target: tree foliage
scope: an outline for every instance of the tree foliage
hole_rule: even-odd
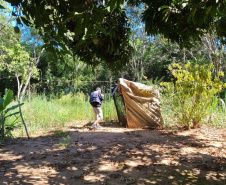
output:
[[[141,81],[144,76],[154,79],[164,77],[164,81],[170,81],[171,76],[167,69],[171,63],[176,62],[183,64],[190,62],[196,62],[200,64],[213,63],[215,72],[223,70],[224,56],[224,47],[215,47],[216,45],[223,44],[219,40],[213,27],[210,31],[214,34],[214,43],[209,39],[211,34],[205,34],[200,39],[205,41],[206,48],[190,39],[189,43],[195,46],[191,49],[181,49],[177,43],[169,41],[162,36],[150,32],[151,36],[145,31],[151,25],[156,27],[157,34],[161,29],[168,33],[168,30],[153,24],[149,21],[159,21],[163,24],[168,24],[166,19],[161,18],[166,12],[167,7],[162,5],[168,4],[168,8],[173,2],[175,5],[183,1],[146,1],[142,0],[138,1],[128,1],[128,4],[122,8],[123,1],[91,1],[65,1],[61,0],[21,1],[6,0],[14,5],[13,15],[17,20],[17,26],[19,26],[21,34],[28,36],[30,31],[32,33],[28,38],[22,37],[22,43],[20,50],[25,50],[30,56],[28,63],[33,64],[36,55],[42,51],[42,44],[46,48],[45,53],[41,57],[38,65],[41,82],[33,78],[31,83],[40,92],[53,92],[57,89],[68,87],[72,89],[78,89],[88,92],[97,84],[90,85],[78,81],[94,81],[117,80],[118,77],[122,77],[132,80]],[[15,36],[19,40],[20,34],[13,33],[12,25],[10,25],[4,28],[4,33],[10,33],[1,35],[2,41],[12,43],[5,47],[5,51],[13,48],[18,42],[13,40]],[[160,16],[155,20],[152,16],[145,22],[145,15],[150,7],[156,8],[155,14]],[[12,88],[12,79],[3,82],[0,86]],[[4,70],[0,75],[4,77],[11,74]],[[118,71],[113,73],[105,70],[110,67]],[[194,3],[192,1],[186,1],[183,6]],[[36,40],[42,36],[41,43],[37,44]],[[88,66],[87,63],[97,66],[95,69]],[[3,53],[3,57],[6,59],[11,57]],[[188,39],[190,37],[189,33],[185,33]],[[203,28],[201,34],[207,32]],[[212,2],[208,1],[208,7]],[[204,17],[196,17],[201,20]],[[31,26],[26,28],[24,24]],[[171,33],[177,33],[174,29]],[[62,53],[57,51],[68,51]],[[61,57],[55,56],[57,54],[61,55]],[[37,29],[31,28],[34,25]],[[27,68],[29,73],[32,70]],[[23,23],[23,27],[18,25]],[[217,16],[212,18],[216,20]],[[192,18],[190,24],[194,21]],[[184,40],[180,40],[182,44]],[[213,49],[210,49],[210,44]],[[23,67],[27,66],[20,64]]]
[[[72,52],[80,57],[84,61],[89,64],[95,65],[99,63],[105,62],[110,68],[115,69],[121,68],[130,58],[132,49],[129,43],[130,32],[125,11],[122,7],[126,1],[124,0],[87,0],[83,1],[79,0],[30,0],[26,1],[20,0],[5,0],[15,7],[12,14],[16,19],[18,24],[22,24],[31,25],[31,21],[44,39],[45,47],[56,55],[62,56],[62,52]],[[157,0],[128,0],[127,3],[132,6],[143,6],[143,13],[142,20],[145,25],[145,30],[148,35],[155,35],[160,34],[174,42],[179,43],[181,47],[191,47],[194,41],[200,41],[200,38],[211,29],[215,29],[218,36],[223,42],[226,35],[225,25],[226,21],[225,11],[226,13],[226,2],[223,0],[205,0],[201,1],[193,0],[165,0],[161,1]]]
[[[36,65],[37,60],[35,57],[31,57],[30,53],[26,50],[21,41],[21,34],[17,33],[14,32],[13,27],[11,24],[7,24],[7,18],[4,13],[5,12],[1,13],[1,17],[0,26],[5,25],[4,30],[1,32],[0,37],[0,55],[1,53],[0,60],[0,77],[9,76],[18,77],[20,80],[21,85],[20,90],[21,90],[25,91],[27,86],[25,85],[29,83],[31,76],[37,77],[38,73],[37,64]],[[2,88],[2,84],[4,86],[5,81],[4,83],[1,83],[1,91],[4,91],[5,88]],[[11,78],[10,81],[6,80],[4,80],[12,83]],[[7,88],[9,88],[9,85],[7,85]],[[15,80],[13,84],[15,85]],[[17,84],[17,89],[19,88]],[[15,90],[14,88],[11,89]],[[10,88],[12,87],[11,85]]]
[[[155,0],[129,0],[129,3],[133,5],[138,5],[142,4],[145,6],[145,10],[143,13],[143,21],[146,25],[145,30],[150,35],[162,34],[167,38],[174,42],[176,42],[182,47],[192,47],[192,41],[200,41],[201,37],[210,30],[216,29],[217,34],[223,41],[226,34],[225,28],[226,20],[226,1],[222,0],[204,0],[200,1],[194,0],[161,0],[163,1]]]
[[[95,0],[91,1],[72,0],[68,1],[60,0],[44,0],[38,1],[34,0],[24,1],[7,0],[11,5],[16,7],[12,13],[17,17],[17,23],[29,25],[33,22],[35,26],[35,28],[39,30],[39,33],[43,38],[47,51],[53,52],[56,55],[61,56],[66,53],[72,53],[77,55],[84,61],[89,64],[96,65],[102,62],[106,62],[110,68],[117,69],[125,64],[129,60],[131,48],[129,41],[130,30],[128,26],[127,19],[124,11],[122,11],[121,5],[125,2],[124,0],[104,1]]]

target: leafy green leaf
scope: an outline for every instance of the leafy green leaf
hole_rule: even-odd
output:
[[[12,90],[8,90],[5,96],[4,95],[4,100],[3,105],[5,109],[9,103],[10,104],[12,100],[13,96],[13,91]]]
[[[6,109],[5,113],[6,113],[19,107],[20,106],[21,106],[25,103],[20,103],[22,104],[18,104],[11,107],[7,109]]]
[[[16,18],[17,24],[22,25],[21,18],[22,17],[18,17],[17,20]]]
[[[20,31],[19,27],[15,26],[17,27],[14,27],[15,34],[16,33],[20,33]]]
[[[93,41],[94,44],[98,44],[98,42],[99,42],[97,38],[94,38]]]
[[[96,24],[96,28],[101,31],[106,35],[107,34],[106,30],[103,26]]]
[[[16,115],[20,113],[19,111],[14,113],[13,113],[6,116],[5,119],[14,115]]]
[[[160,6],[162,7],[158,8],[158,11],[160,11],[164,9],[168,9],[170,7],[168,6]]]

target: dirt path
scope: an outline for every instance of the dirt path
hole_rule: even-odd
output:
[[[147,185],[145,184],[174,185],[226,185],[226,129],[215,129],[210,127],[206,127],[189,131],[139,130],[119,128],[105,128],[101,130],[91,131],[85,128],[79,127],[69,127],[64,130],[68,131],[69,137],[62,138],[65,133],[58,133],[34,137],[30,140],[22,139],[17,139],[9,141],[6,145],[0,147],[0,184],[28,184],[71,184],[75,185],[88,184],[124,185],[128,184]]]

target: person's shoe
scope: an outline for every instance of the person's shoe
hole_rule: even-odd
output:
[[[97,124],[96,127],[96,129],[99,129],[104,128],[99,124]]]
[[[94,122],[92,125],[92,128],[97,129],[97,126]]]

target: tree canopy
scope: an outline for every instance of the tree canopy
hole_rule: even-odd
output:
[[[155,0],[129,0],[129,4],[138,5],[142,3],[145,7],[142,20],[146,25],[145,29],[148,35],[162,34],[166,38],[170,39],[171,41],[176,42],[182,47],[191,47],[193,41],[200,41],[201,37],[206,33],[213,29],[215,29],[219,38],[223,39],[226,35],[226,0],[203,0],[199,1],[195,0],[161,0],[163,1]]]
[[[133,6],[143,6],[142,21],[145,25],[145,30],[148,35],[162,34],[166,38],[178,43],[182,47],[191,47],[194,41],[199,41],[202,35],[206,33],[211,29],[215,29],[218,36],[223,42],[226,35],[226,0],[203,0],[199,1],[195,0],[127,0],[51,0],[4,0],[10,3],[14,8],[12,14],[16,18],[18,24],[34,25],[39,31],[39,33],[43,38],[45,44],[44,47],[55,54],[61,54],[61,52],[71,52],[75,55],[77,55],[86,63],[94,65],[104,62],[109,67],[113,69],[117,69],[123,66],[130,59],[132,48],[129,42],[131,31],[128,24],[127,16],[123,7],[126,3]],[[14,31],[18,31],[17,26]]]
[[[124,64],[129,60],[130,52],[132,48],[129,43],[130,31],[125,13],[120,6],[124,1],[114,1],[116,2],[108,1],[105,2],[101,1],[78,1],[71,0],[67,1],[45,0],[38,1],[34,0],[29,1],[11,0],[7,0],[11,5],[17,7],[12,11],[13,15],[17,17],[17,23],[29,25],[33,24],[43,38],[45,44],[44,47],[55,54],[61,55],[61,52],[70,52],[80,57],[84,61],[89,64],[96,65],[104,61],[110,68],[114,69],[118,68]]]

